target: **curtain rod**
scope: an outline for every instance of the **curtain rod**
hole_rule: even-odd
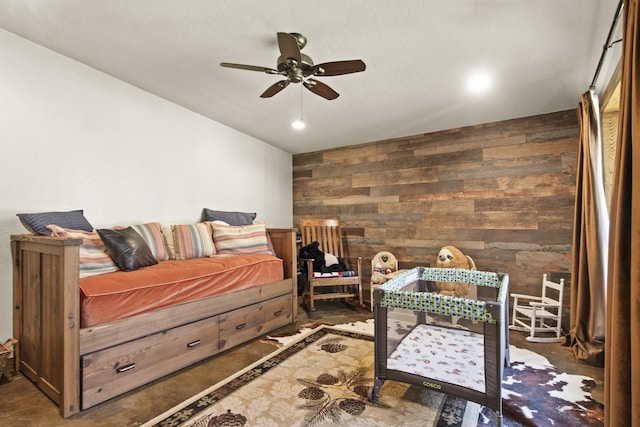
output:
[[[618,4],[616,12],[605,44],[599,61],[592,81],[589,89],[595,89],[595,84],[599,75],[602,66],[607,52],[613,45],[622,39],[612,42],[611,41],[612,37],[616,26],[620,18],[623,4],[623,0],[620,0]]]

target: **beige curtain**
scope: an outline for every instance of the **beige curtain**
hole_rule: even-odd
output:
[[[608,241],[608,219],[602,173],[602,146],[599,127],[599,107],[596,95],[591,90],[583,95],[578,111],[580,135],[576,176],[576,199],[575,204],[571,285],[570,330],[564,341],[564,345],[569,346],[577,359],[592,365],[604,366],[604,338],[606,317],[605,313],[606,265],[606,257]]]
[[[607,288],[606,357],[605,370],[605,425],[613,427],[624,426],[640,427],[640,71],[640,44],[638,0],[625,0],[623,4],[623,66],[621,80],[620,114],[612,198],[609,255],[609,270]]]

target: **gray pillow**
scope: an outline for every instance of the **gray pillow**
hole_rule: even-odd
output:
[[[60,212],[26,213],[21,213],[17,214],[18,218],[26,229],[33,234],[42,235],[51,235],[51,231],[46,227],[53,224],[66,229],[80,230],[89,232],[93,231],[93,227],[83,215],[83,210],[72,210],[74,211]]]
[[[230,225],[235,226],[248,225],[252,224],[257,214],[255,213],[227,211],[218,211],[204,208],[204,221],[222,221]]]

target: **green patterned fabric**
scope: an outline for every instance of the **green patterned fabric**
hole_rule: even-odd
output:
[[[464,298],[442,295],[430,292],[421,292],[410,290],[402,290],[419,281],[435,281],[456,282],[497,288],[501,288],[502,280],[497,273],[474,270],[417,267],[392,279],[379,287],[385,293],[379,304],[383,307],[393,307],[450,316],[454,316],[480,322],[496,323],[491,314],[486,308],[484,301],[475,300]]]

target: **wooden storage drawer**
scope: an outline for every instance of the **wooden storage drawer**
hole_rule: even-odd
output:
[[[288,324],[292,322],[292,312],[293,304],[292,297],[290,294],[264,302],[263,317],[263,329],[262,333],[266,333],[277,328]]]
[[[273,299],[238,309],[225,314],[220,315],[220,335],[219,350],[223,351],[241,343],[261,335],[278,327],[292,322],[292,295],[285,295]]]
[[[218,352],[218,316],[199,321],[110,348],[82,356],[82,409],[85,409],[203,359]]]

